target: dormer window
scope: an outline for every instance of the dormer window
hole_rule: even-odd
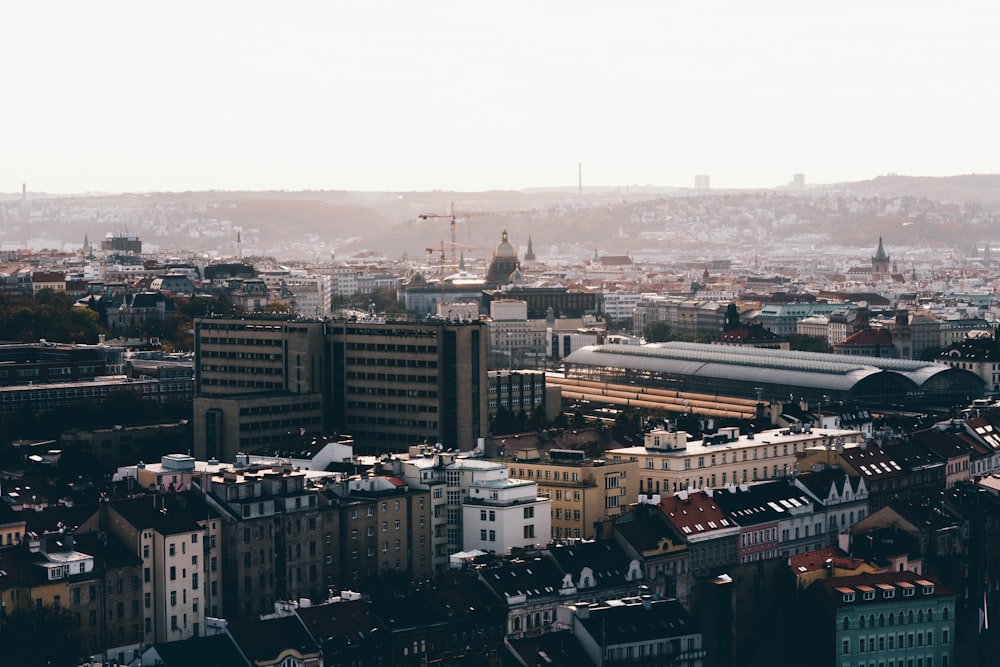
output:
[[[890,599],[894,598],[895,590],[896,589],[884,589],[883,592],[883,597],[886,599]]]
[[[843,601],[846,603],[854,602],[855,598],[855,596],[854,592],[850,592],[848,593],[844,593],[843,596]]]
[[[904,596],[905,597],[909,597],[914,595],[915,589],[913,588],[905,588],[903,592]]]
[[[933,595],[934,593],[934,587],[935,586],[932,585],[928,586],[924,586],[923,589],[923,594],[926,595]]]
[[[867,601],[870,601],[875,599],[875,592],[873,591],[864,591],[863,595],[863,599]]]

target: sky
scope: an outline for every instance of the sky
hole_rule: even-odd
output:
[[[999,172],[1000,149],[1000,4],[993,0],[845,0],[823,3],[777,0],[546,0],[495,2],[472,0],[173,1],[169,2],[31,0],[5,4],[0,25],[0,192],[30,191],[56,193],[215,190],[477,190],[576,185],[579,163],[585,186],[693,186],[695,174],[709,174],[713,188],[779,186],[804,172],[808,184],[860,180],[888,173],[928,176]]]

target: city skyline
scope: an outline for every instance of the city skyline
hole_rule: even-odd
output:
[[[928,176],[998,172],[990,149],[1000,137],[990,114],[1000,101],[989,70],[1000,49],[989,31],[1000,9],[968,0],[950,5],[851,2],[819,7],[777,0],[749,4],[726,1],[688,6],[640,1],[613,8],[605,3],[506,3],[499,9],[458,2],[408,3],[388,0],[350,5],[305,2],[276,11],[272,3],[175,3],[165,12],[126,2],[11,6],[0,61],[7,88],[5,159],[0,166],[0,190],[49,192],[313,189],[364,190],[478,190],[577,185],[577,167],[583,163],[583,185],[693,186],[695,174],[710,174],[712,188],[779,187],[804,172],[808,184],[860,180],[887,173]]]

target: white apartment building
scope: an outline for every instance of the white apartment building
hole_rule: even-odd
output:
[[[434,565],[436,569],[448,566],[448,557],[452,554],[474,548],[505,554],[514,546],[530,546],[547,543],[551,532],[551,499],[540,497],[535,481],[509,478],[507,466],[503,463],[475,458],[459,457],[453,452],[434,452],[433,448],[412,447],[408,458],[400,460],[400,473],[411,489],[429,489],[431,496],[431,519]]]
[[[633,319],[633,313],[643,297],[642,293],[629,293],[605,292],[602,296],[603,309],[605,317],[610,321],[620,323],[625,322],[632,323]]]
[[[505,465],[501,474],[493,475],[488,479],[479,479],[473,482],[463,503],[463,546],[465,550],[479,549],[487,552],[509,553],[512,548],[542,546],[549,541],[551,533],[551,499],[538,496],[537,484],[532,481],[507,478]]]
[[[284,286],[292,296],[294,312],[305,317],[318,318],[327,317],[332,314],[333,281],[331,276],[327,275],[290,276],[284,280]]]

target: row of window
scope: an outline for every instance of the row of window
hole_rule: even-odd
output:
[[[877,620],[878,627],[884,627],[888,619],[888,626],[918,623],[923,623],[925,616],[923,609],[918,609],[915,614],[912,609],[904,615],[904,612],[900,611],[895,615],[889,612],[888,617],[884,613],[880,613],[877,618],[874,614],[859,616],[857,627],[863,629],[867,627],[874,628]],[[850,617],[844,616],[842,623],[843,630],[847,630],[851,628]],[[926,614],[927,622],[934,622],[934,609],[928,608]],[[948,620],[950,616],[949,607],[943,607],[942,612],[942,620]],[[903,589],[912,591],[914,589]]]
[[[891,650],[895,650],[915,647],[932,646],[934,642],[934,632],[929,630],[925,632],[891,635],[883,635],[858,638],[859,653]],[[949,629],[942,629],[941,644],[948,644],[950,640]],[[842,653],[846,655],[850,653],[850,640],[843,639]]]

